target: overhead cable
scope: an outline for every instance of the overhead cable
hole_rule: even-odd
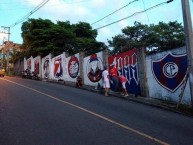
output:
[[[160,3],[149,8],[142,11],[136,12],[129,16],[116,21],[108,24],[95,29],[93,30],[97,30],[108,26],[116,23],[124,20],[139,14],[143,13],[147,11],[155,8],[161,5],[172,2],[174,0],[168,0],[168,1]]]
[[[142,0],[143,4],[144,10],[146,9],[144,0]],[[148,12],[145,12],[148,20],[148,22],[150,22],[149,17],[147,13]]]
[[[100,19],[90,24],[92,25],[104,19],[117,12],[126,7],[134,2],[138,1],[140,0],[134,0],[130,2],[124,6],[115,11]]]
[[[29,16],[36,12],[38,10],[46,4],[49,0],[45,0],[36,7],[29,13],[16,22],[9,27],[11,28],[22,22],[26,19],[30,17]]]

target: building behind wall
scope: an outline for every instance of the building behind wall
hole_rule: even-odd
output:
[[[7,68],[7,63],[9,63],[9,67],[12,69],[14,67],[13,65],[15,64],[10,63],[11,56],[10,53],[12,53],[24,51],[24,50],[21,46],[21,44],[18,44],[11,41],[5,41],[0,47],[0,66],[5,69]]]

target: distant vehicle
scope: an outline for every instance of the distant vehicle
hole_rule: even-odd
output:
[[[5,75],[5,69],[1,69],[0,67],[0,77],[4,77]]]

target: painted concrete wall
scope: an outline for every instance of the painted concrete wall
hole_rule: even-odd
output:
[[[68,57],[67,57],[64,63],[64,79],[65,81],[76,82],[76,79],[79,74],[80,76],[80,62],[79,53],[76,54],[72,56]]]
[[[42,63],[41,62],[41,58],[42,57],[38,56],[34,58],[34,65],[33,63],[34,67],[34,71],[40,78],[41,76],[41,69],[42,71],[41,67]]]
[[[42,59],[42,69],[41,67],[42,71],[42,79],[51,79],[51,54],[49,54],[43,58]]]
[[[83,64],[84,68],[83,72],[84,78],[84,84],[92,86],[97,86],[99,82],[101,85],[102,83],[102,78],[101,80],[102,76],[101,73],[103,69],[103,52],[99,52],[99,53],[94,54],[90,56],[84,58]]]
[[[126,85],[129,93],[140,94],[140,85],[141,81],[139,77],[139,66],[141,67],[144,65],[138,65],[139,61],[137,58],[137,53],[136,49],[135,49],[116,55],[108,57],[108,53],[100,52],[83,58],[83,55],[77,54],[66,58],[65,52],[62,54],[53,58],[52,58],[50,54],[43,58],[42,59],[42,64],[41,68],[42,72],[42,79],[50,79],[57,80],[61,79],[67,81],[75,82],[77,76],[81,74],[83,76],[84,84],[96,87],[98,83],[102,84],[102,79],[101,73],[103,69],[103,66],[108,64],[108,67],[111,68],[111,64],[114,63],[118,69],[119,75],[123,75],[127,77],[128,81]],[[165,100],[178,101],[182,86],[184,81],[187,68],[187,62],[186,47],[175,49],[168,51],[163,52],[148,56],[145,58],[146,72],[147,79],[143,79],[147,81],[147,87],[148,97],[163,99]],[[189,104],[191,103],[190,91],[189,82],[189,78],[185,87],[184,96],[183,94],[182,103]],[[24,59],[24,69],[31,66],[31,71],[35,69],[34,65],[36,58],[29,57],[31,58]],[[80,69],[81,64],[83,67]]]
[[[147,76],[149,92],[149,97],[162,99],[165,100],[169,100],[173,101],[178,102],[181,91],[182,85],[187,68],[187,60],[186,49],[187,48],[184,47],[180,48],[156,54],[146,57],[147,71]],[[182,99],[182,103],[186,104],[190,104],[191,102],[190,91],[189,82],[189,78],[188,80],[185,89],[184,94]]]
[[[51,79],[56,80],[64,80],[64,71],[65,65],[64,67],[66,59],[65,54],[66,53],[62,53],[62,54],[57,56],[53,58],[52,57],[51,68]]]
[[[31,57],[27,59],[25,57],[24,60],[24,70],[29,69],[31,72],[34,71],[34,67],[33,63],[34,65],[34,60],[32,56]]]
[[[126,77],[128,81],[126,83],[126,87],[128,92],[134,94],[140,94],[139,76],[138,71],[137,58],[136,49],[132,49],[132,50],[112,56],[109,56],[108,60],[109,66],[109,73],[113,63],[116,67],[118,71],[119,76],[120,75],[122,75]]]

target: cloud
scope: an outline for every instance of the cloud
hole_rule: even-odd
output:
[[[49,19],[53,21],[59,20],[62,21],[69,21],[73,23],[76,23],[80,21],[89,21],[88,18],[91,17],[92,14],[89,9],[82,4],[76,3],[66,3],[65,1],[55,0],[50,0],[48,3],[34,14],[35,17],[41,16],[41,18],[45,19]],[[34,4],[33,1],[32,3]]]
[[[105,1],[106,0],[92,0],[92,7],[97,9],[101,9],[105,7],[107,4]]]
[[[83,18],[85,18],[88,14],[89,16],[89,11],[83,7],[78,7],[75,12],[75,15],[79,17],[79,16]]]

